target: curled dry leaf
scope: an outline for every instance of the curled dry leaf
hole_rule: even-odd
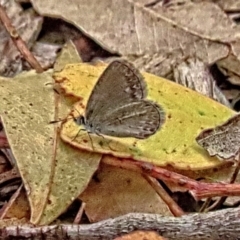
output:
[[[217,156],[222,159],[230,159],[235,157],[239,154],[240,146],[240,114],[237,114],[229,119],[224,123],[214,128],[203,130],[196,139],[196,140],[200,146],[207,150],[210,156]]]
[[[144,76],[147,84],[148,92],[147,99],[154,101],[161,105],[166,113],[166,121],[161,130],[149,138],[144,140],[140,140],[133,138],[121,138],[104,136],[90,135],[83,131],[79,132],[80,128],[73,119],[68,119],[63,125],[61,132],[61,138],[73,146],[90,151],[110,154],[119,157],[130,158],[142,161],[150,162],[159,166],[172,165],[176,168],[185,169],[201,169],[214,167],[220,163],[216,158],[210,158],[205,152],[195,141],[196,133],[201,131],[201,129],[216,125],[230,117],[235,112],[230,109],[222,105],[191,90],[169,81],[144,72]],[[66,93],[82,99],[83,102],[75,103],[72,114],[76,117],[84,113],[84,109],[93,88],[98,78],[103,71],[104,67],[96,67],[85,64],[74,64],[67,65],[63,71],[54,75],[55,78],[60,84]]]
[[[56,60],[56,58],[60,49],[61,49],[61,46],[47,43],[37,42],[36,42],[32,48],[33,49],[31,49],[34,56],[40,64],[41,65],[43,69],[48,69],[51,67],[52,67]],[[29,69],[29,64],[28,67]],[[26,70],[26,65],[25,68]]]
[[[224,75],[228,77],[228,81],[233,84],[239,86],[240,84],[240,79],[239,74],[240,76],[239,68],[240,50],[240,42],[238,41],[239,42],[232,43],[232,54],[229,54],[227,57],[220,60],[217,63],[218,68],[219,68]]]
[[[207,65],[198,59],[191,58],[193,59],[188,59],[177,66],[173,70],[175,82],[192,89],[217,101],[227,106],[228,107],[230,107],[230,104],[226,98],[217,85],[208,68]]]

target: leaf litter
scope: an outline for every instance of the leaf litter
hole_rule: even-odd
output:
[[[111,0],[107,1],[97,1],[98,13],[102,16],[109,15],[109,17],[103,18],[96,22],[94,18],[95,14],[95,6],[94,1],[90,6],[87,0],[78,0],[66,9],[64,7],[64,0],[59,1],[57,4],[54,0],[48,1],[32,1],[34,9],[42,15],[56,17],[60,17],[73,24],[89,36],[102,47],[113,53],[118,53],[134,63],[137,68],[169,79],[174,79],[172,72],[174,68],[188,58],[195,58],[199,59],[208,65],[215,63],[223,73],[229,77],[226,80],[239,85],[238,69],[239,61],[239,27],[237,23],[229,18],[228,14],[221,9],[223,3],[218,1],[214,2],[204,1],[182,1],[179,5],[177,1],[172,0],[168,3],[164,4],[160,2],[138,1],[132,1],[126,0],[117,5],[111,4]],[[89,14],[85,17],[85,9],[88,9]],[[102,34],[107,28],[109,34]],[[119,20],[124,13],[124,20],[120,21]],[[202,24],[203,12],[205,24]],[[108,6],[109,12],[105,11],[106,6]],[[230,51],[229,45],[234,51]],[[227,5],[234,5],[232,3],[226,4]],[[51,10],[54,5],[54,12]]]
[[[63,125],[61,136],[63,140],[76,147],[90,151],[94,148],[94,151],[119,157],[126,158],[131,158],[136,160],[150,162],[159,166],[171,165],[180,169],[201,169],[214,167],[219,164],[219,160],[208,157],[204,150],[199,147],[195,141],[197,134],[204,128],[215,125],[234,114],[234,111],[189,89],[150,74],[144,74],[145,79],[148,86],[148,99],[155,101],[161,105],[166,113],[166,122],[158,132],[150,138],[142,140],[138,140],[133,138],[117,138],[105,136],[103,137],[91,134],[92,144],[88,134],[83,131],[78,134],[80,128],[73,119],[67,120]],[[80,114],[84,114],[84,110],[93,87],[105,67],[96,67],[85,64],[75,64],[73,65],[67,65],[62,72],[54,74],[56,81],[59,82],[66,93],[83,99],[81,102],[74,105],[74,114],[76,118]],[[184,128],[184,134],[181,132]]]
[[[27,11],[23,11],[22,7],[16,1],[12,0],[1,0],[0,5],[5,8],[7,13],[18,33],[28,46],[30,48],[32,47],[34,42],[35,42],[40,31],[42,26],[43,18],[35,13],[31,8]],[[21,57],[21,55],[19,51],[16,47],[8,33],[6,31],[3,25],[0,25],[0,69],[0,76],[12,77],[19,73],[23,70],[24,66],[24,61]]]
[[[56,150],[56,158],[54,158],[54,126],[48,123],[54,118],[55,105],[54,104],[54,93],[53,88],[45,85],[48,83],[52,83],[51,72],[46,72],[42,74],[37,74],[33,72],[28,72],[14,78],[14,80],[6,79],[1,79],[0,87],[1,89],[1,99],[0,104],[1,114],[4,126],[11,148],[16,159],[17,165],[23,180],[31,208],[31,222],[45,224],[49,223],[65,210],[72,200],[78,196],[80,192],[84,190],[98,166],[101,156],[93,153],[80,153],[71,149],[67,146],[58,145]]]
[[[86,203],[85,212],[91,222],[97,222],[106,219],[115,217],[126,214],[130,212],[136,212],[157,213],[166,216],[171,216],[172,214],[167,206],[160,197],[143,176],[138,173],[131,171],[114,167],[109,165],[101,164],[99,171],[91,181],[87,189],[78,197]]]
[[[61,193],[60,194],[64,195],[64,188],[63,190],[61,186],[57,184],[64,182],[65,180],[61,174],[60,172],[66,170],[64,169],[68,166],[63,164],[62,165],[60,164],[59,168],[57,168],[53,170],[57,172],[56,173],[52,173],[52,177],[59,176],[59,180],[56,179],[52,181],[54,182],[49,184],[50,192],[49,198],[48,196],[47,199],[47,203],[46,207],[39,216],[35,217],[35,222],[37,222],[41,224],[45,224],[52,221],[53,219],[66,209],[67,205],[69,205],[71,201],[70,201],[68,197],[64,198],[67,203],[68,204],[60,204],[59,201],[61,200],[58,194],[59,191]],[[167,52],[162,51],[162,54],[159,54],[159,51],[154,50],[154,54],[148,54],[148,50],[145,51],[143,55],[138,56],[138,54],[132,54],[138,57],[134,61],[139,64],[140,67],[143,67],[144,64],[147,63],[145,69],[149,70],[152,72],[156,72],[160,73],[162,70],[165,74],[169,73],[170,69],[172,69],[168,67],[176,64],[175,60],[183,59],[186,56],[182,55],[183,50],[187,50],[186,55],[190,53],[191,55],[191,48],[189,52],[188,49],[181,49],[181,47],[177,50],[169,48],[168,50],[165,46],[163,49],[167,49]],[[205,51],[209,53],[209,55],[203,56],[205,57],[207,56],[207,60],[208,64],[209,62],[211,63],[215,61],[218,59],[222,58],[222,56],[226,56],[228,52],[226,46],[225,47],[223,43],[220,44],[215,42],[211,42],[213,37],[213,39],[219,37],[216,35],[214,36],[206,36],[206,33],[204,33],[200,32],[204,29],[195,28],[195,26],[191,27],[194,29],[186,29],[190,26],[184,26],[184,22],[180,22],[178,27],[179,29],[183,29],[187,32],[191,33],[190,35],[197,29],[201,34],[195,32],[196,34],[197,35],[203,37],[204,41],[201,42],[205,44],[199,45],[202,46],[207,46],[208,50],[210,49],[213,50],[215,47],[215,53],[214,51]],[[141,13],[145,13],[141,15],[143,16],[147,12],[151,12],[150,16],[155,11],[157,10],[152,7],[151,11],[145,11],[144,7],[140,6],[140,3],[136,1],[137,2],[136,7],[136,9]],[[221,40],[219,41],[224,41],[224,38],[228,40],[228,36],[227,34],[232,31],[232,33],[234,33],[234,29],[230,28],[231,22],[230,25],[228,25],[229,29],[229,31],[224,30],[224,33]],[[112,44],[110,48],[116,50],[114,50],[115,52],[119,45],[121,48],[121,42],[119,42],[118,35],[116,35],[116,37],[117,43]],[[97,38],[101,38],[100,34],[97,33],[98,29],[94,29],[89,31],[88,35],[94,34],[96,31],[97,35]],[[158,66],[159,62],[165,63],[165,66],[163,63],[162,66],[163,66],[160,72],[159,68],[158,70],[154,69],[154,67]],[[168,64],[171,59],[168,59],[167,55],[172,56],[172,59],[175,59],[173,64]],[[232,111],[230,109],[228,113],[225,112],[223,115],[226,114],[226,119],[228,114],[231,115],[235,112]],[[74,195],[78,193],[73,193],[72,189],[70,189],[70,193],[66,192],[66,196],[68,194],[73,196]],[[202,41],[197,38],[196,38],[191,42],[194,43],[198,43]],[[77,103],[76,108],[80,110],[77,111],[83,111],[82,106],[80,106]],[[215,125],[220,123],[215,122],[213,123],[209,123],[209,127],[211,127]],[[168,15],[167,18],[169,18],[171,21],[167,20],[170,22],[172,21],[172,19],[170,19],[176,17]],[[204,51],[201,52],[201,49],[198,54],[202,57],[203,57],[202,55],[204,55]],[[59,149],[63,149],[68,147],[65,145],[61,145]],[[126,54],[124,53],[125,55],[129,54],[129,52],[131,53],[133,52],[126,49]],[[97,42],[101,42],[101,44],[106,44],[105,40],[101,41],[97,41]],[[125,51],[124,50],[123,47],[121,51],[117,50],[117,52],[123,53]],[[148,49],[141,46],[140,50]],[[63,116],[67,114],[68,111],[71,111],[68,109],[63,115]],[[129,0],[130,5],[135,3],[130,1]],[[175,46],[172,41],[170,45]],[[151,55],[151,57],[155,60],[150,60],[150,56]],[[84,182],[81,188],[84,189]],[[235,38],[235,33],[231,37]],[[237,47],[237,44],[234,44],[235,48]],[[169,39],[165,40],[165,41],[169,42]],[[87,27],[86,28],[87,30],[91,28]],[[111,40],[115,41],[114,37]],[[115,30],[115,32],[120,32],[117,30]],[[174,108],[171,104],[169,106]],[[73,17],[72,16],[71,13],[69,16]],[[69,93],[73,93],[70,90]],[[91,175],[94,171],[91,171]],[[53,215],[52,219],[51,217],[52,213]],[[217,9],[216,6],[214,11]],[[222,120],[225,119],[223,116]],[[65,149],[67,154],[68,151]],[[30,158],[33,159],[32,155]],[[208,46],[212,45],[210,48]],[[181,33],[180,35],[184,36]],[[161,46],[158,50],[160,49],[161,50]],[[218,50],[220,51],[218,53],[217,49]],[[94,71],[93,69],[93,73],[95,74]],[[184,43],[182,46],[186,43],[182,42]],[[47,6],[47,2],[46,5],[44,6]],[[90,22],[92,21],[87,20]],[[78,93],[77,96],[79,97]],[[65,171],[68,172],[69,170]],[[74,174],[73,179],[75,176]],[[94,11],[95,10],[91,11],[94,12]],[[72,22],[71,19],[70,22]],[[185,36],[184,34],[185,38],[187,35]],[[58,147],[57,150],[59,150]],[[33,210],[36,211],[36,210],[37,209]],[[206,62],[206,57],[205,59]],[[80,113],[75,113],[78,114]],[[51,118],[50,121],[52,120]]]
[[[228,56],[229,52],[228,43],[237,41],[239,37],[238,31],[239,27],[228,19],[226,15],[216,4],[204,1],[177,5],[174,9],[165,7],[160,4],[156,4],[152,7],[147,7],[139,1],[125,0],[116,5],[110,0],[95,1],[90,4],[85,0],[74,1],[67,9],[63,8],[66,1],[62,0],[57,3],[53,0],[49,1],[34,1],[32,3],[36,11],[42,15],[55,17],[60,16],[67,21],[72,23],[89,36],[96,41],[99,45],[113,53],[117,53],[127,57],[140,69],[161,76],[166,76],[179,61],[189,57],[197,57],[209,64],[213,63]],[[96,3],[98,6],[98,14],[105,17],[95,21],[95,9]],[[203,14],[204,13],[205,25],[202,24]],[[101,34],[107,29],[108,34]],[[106,13],[106,6],[110,6],[108,11]],[[89,14],[84,14],[87,8]],[[200,12],[199,9],[205,9]],[[124,18],[120,17],[124,14]]]

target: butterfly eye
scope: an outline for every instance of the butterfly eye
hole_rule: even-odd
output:
[[[85,120],[84,116],[80,115],[79,117],[75,118],[73,118],[75,123],[79,125],[85,125]]]

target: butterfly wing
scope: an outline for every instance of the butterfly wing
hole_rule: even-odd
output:
[[[87,104],[85,118],[86,116],[86,121],[93,122],[99,122],[101,115],[103,115],[111,109],[116,107],[120,104],[137,100],[140,100],[146,97],[146,86],[143,77],[139,71],[130,63],[124,60],[117,60],[112,62],[102,74],[99,79],[94,88],[91,94]]]
[[[163,123],[165,119],[164,110],[157,104],[147,100],[141,100],[143,101],[138,101],[124,104],[110,110],[104,114],[103,113],[99,119],[98,118],[99,122],[94,123],[96,128],[99,134],[103,134],[111,136],[120,137],[134,137],[139,139],[143,139],[148,137],[155,133],[159,129]]]

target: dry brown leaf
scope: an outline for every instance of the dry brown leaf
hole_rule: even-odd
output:
[[[236,114],[221,124],[213,128],[205,129],[196,137],[196,140],[200,146],[204,148],[209,154],[211,156],[216,156],[223,160],[234,159],[238,160],[238,156],[240,152],[240,114]]]
[[[197,36],[204,39],[216,40],[225,42],[236,40],[239,34],[235,31],[236,25],[228,19],[226,15],[215,4],[204,2],[187,4],[178,7],[177,12],[167,8],[161,8],[157,5],[152,8],[148,8],[136,1],[127,0],[119,2],[115,4],[110,1],[101,1],[91,2],[84,0],[79,0],[66,7],[67,2],[63,0],[57,2],[53,1],[40,1],[36,0],[31,2],[35,8],[41,15],[61,16],[67,21],[72,22],[93,37],[97,41],[111,51],[120,53],[125,55],[134,54],[138,55],[154,53],[161,51],[164,53],[168,53],[177,48],[181,49],[190,44],[193,40],[197,40]],[[105,17],[96,21],[95,17],[97,15]],[[206,24],[198,24],[204,18]],[[101,34],[107,30],[108,34]],[[148,35],[148,41],[144,38]],[[212,55],[208,52],[208,58]],[[112,37],[111,32],[116,34]],[[215,32],[212,27],[214,25]],[[86,16],[86,11],[89,13]],[[129,43],[126,46],[126,41]],[[168,49],[165,48],[168,44]],[[201,11],[198,9],[204,9]]]
[[[25,224],[29,226],[31,224],[28,224],[28,220],[24,218],[20,219],[14,218],[10,218],[12,219],[8,219],[0,220],[0,227],[2,228],[10,226],[18,226],[23,225]]]
[[[22,187],[21,186],[21,191],[20,189],[19,194],[15,200],[13,201],[10,200],[8,204],[9,204],[9,206],[6,210],[4,214],[2,214],[2,218],[5,219],[9,219],[13,218],[22,219],[22,218],[29,219],[30,217],[30,209],[26,193]]]
[[[218,61],[217,64],[221,71],[227,76],[228,76],[228,82],[229,80],[232,84],[239,85],[240,85],[240,73],[239,69],[240,59],[240,41],[235,42],[231,43],[232,52],[225,58]]]
[[[174,78],[176,82],[184,86],[192,89],[219,102],[228,107],[230,107],[230,104],[217,85],[216,82],[213,77],[209,70],[208,66],[198,59],[192,58],[190,58],[180,64],[173,69]]]
[[[155,232],[151,231],[134,231],[134,232],[124,235],[120,237],[115,238],[114,240],[167,240],[167,239],[160,236]]]
[[[88,187],[79,197],[82,200],[86,203],[85,211],[90,221],[95,222],[105,219],[112,218],[129,213],[137,212],[161,214],[164,216],[172,216],[172,215],[168,208],[148,182],[143,177],[141,174],[126,170],[106,165],[101,165],[99,173],[93,178]]]
[[[197,56],[207,63],[212,63],[227,56],[229,52],[228,46],[224,43],[236,40],[239,36],[239,27],[230,20],[227,16],[216,4],[203,1],[178,5],[174,12],[171,8],[166,8],[160,4],[156,4],[150,7],[146,7],[138,1],[124,0],[115,4],[110,0],[92,1],[80,0],[74,1],[71,5],[67,4],[66,0],[62,0],[57,2],[53,0],[49,1],[36,0],[31,2],[35,8],[41,15],[60,16],[67,21],[72,23],[105,48],[113,52],[117,52],[124,55],[132,56],[132,60],[135,60],[136,66],[146,71],[164,76],[171,71],[171,67],[179,61],[187,56]],[[96,21],[95,15],[104,16]],[[202,19],[204,19],[205,24],[202,24]]]
[[[32,53],[37,60],[40,64],[43,69],[47,69],[51,68],[54,64],[56,60],[58,53],[58,52],[61,48],[61,46],[47,43],[36,42],[31,49]],[[30,67],[28,64],[28,68]],[[26,67],[25,68],[26,70]]]
[[[215,0],[215,3],[219,5],[222,9],[223,8],[224,11],[228,11],[228,12],[232,11],[236,11],[236,12],[240,10],[240,0]]]
[[[190,33],[203,39],[214,41],[225,42],[231,42],[239,40],[240,35],[239,31],[240,27],[231,20],[222,10],[217,4],[211,2],[205,1],[186,1],[185,3],[167,7],[162,7],[161,5],[157,4],[151,7],[155,12],[158,16],[162,16],[163,20],[165,18],[168,23],[176,24],[178,28],[183,29],[188,33]],[[202,24],[203,18],[204,20],[204,24]]]

